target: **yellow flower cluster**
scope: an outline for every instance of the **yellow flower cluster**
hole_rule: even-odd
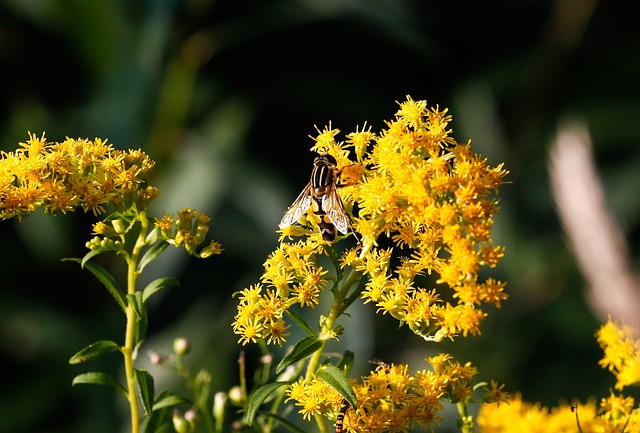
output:
[[[113,149],[112,145],[98,138],[94,140],[68,138],[60,143],[48,143],[43,136],[39,138],[34,134],[29,134],[29,141],[20,144],[21,148],[13,152],[2,152],[0,160],[0,219],[7,219],[16,216],[20,218],[41,207],[49,214],[66,213],[78,208],[98,214],[104,212],[106,203],[112,203],[121,208],[128,207],[134,204],[142,209],[157,196],[157,190],[153,187],[145,185],[145,177],[155,164],[146,154],[139,150],[122,151]]]
[[[640,343],[637,339],[635,331],[632,327],[623,325],[619,326],[610,320],[600,328],[596,335],[599,343],[604,352],[604,356],[599,363],[603,368],[606,368],[614,374],[616,378],[616,382],[615,389],[622,390],[625,386],[636,385],[640,385]]]
[[[352,229],[360,241],[356,247],[348,249],[339,257],[340,267],[349,268],[367,280],[362,295],[363,301],[375,304],[380,312],[389,314],[426,339],[433,340],[478,333],[486,314],[481,308],[484,303],[498,307],[506,298],[505,283],[493,279],[479,280],[481,266],[495,267],[504,254],[503,247],[493,245],[490,235],[498,201],[495,196],[507,172],[502,165],[493,167],[466,144],[459,144],[450,135],[449,123],[451,119],[446,110],[427,108],[426,101],[415,101],[409,97],[378,135],[366,127],[346,135],[346,142],[335,141],[339,131],[330,127],[318,131],[312,150],[321,154],[328,153],[336,159],[339,170],[339,194],[346,210],[351,214]],[[324,245],[317,229],[313,227],[314,218],[307,218],[312,227],[288,226],[282,232],[282,241],[292,236],[307,236],[306,241],[294,245],[282,244],[266,263],[263,281],[267,286],[258,296],[240,303],[233,327],[243,343],[267,337],[279,344],[284,342],[282,312],[298,301],[301,306],[318,304],[317,297],[325,283],[323,270],[315,265],[317,254],[328,253],[331,247]],[[279,308],[265,310],[262,306],[275,303]],[[441,293],[447,286],[453,293]]]
[[[383,433],[405,432],[416,427],[423,430],[431,430],[443,418],[438,414],[443,408],[444,400],[454,403],[471,400],[473,393],[473,379],[478,371],[468,363],[463,365],[453,361],[446,353],[427,359],[434,368],[421,370],[411,376],[406,365],[389,365],[381,363],[377,368],[358,382],[352,381],[352,386],[358,400],[358,407],[348,409],[344,418],[344,430],[348,432],[369,433]],[[335,419],[343,400],[338,394],[323,381],[314,378],[308,381],[300,379],[287,390],[288,400],[293,400],[305,419],[309,419],[313,416],[323,414]]]
[[[598,408],[593,400],[583,405],[571,405],[563,403],[556,407],[548,408],[536,403],[530,403],[523,401],[521,395],[516,395],[505,404],[499,405],[491,403],[482,406],[478,415],[479,433],[574,433],[578,431],[585,433],[627,433],[640,432],[640,413],[634,410],[634,398],[612,394],[608,398],[602,399]]]
[[[353,198],[360,210],[354,224],[355,230],[367,241],[377,243],[383,235],[393,247],[385,249],[373,248],[357,260],[347,262],[368,275],[369,281],[363,294],[364,301],[375,303],[379,310],[405,323],[416,333],[426,338],[438,340],[460,334],[476,334],[486,314],[477,307],[484,303],[498,305],[506,298],[504,283],[491,279],[481,282],[477,279],[480,266],[494,267],[503,255],[503,248],[493,245],[490,236],[497,200],[491,196],[498,189],[506,172],[501,165],[493,168],[467,145],[458,144],[449,134],[448,124],[451,119],[446,110],[428,109],[425,101],[414,101],[410,98],[401,104],[396,116],[379,135],[362,137],[363,132],[349,135],[350,142],[357,148],[365,148],[357,143],[372,139],[373,146],[368,153],[362,155],[362,163],[367,169],[360,183],[352,189]],[[417,277],[434,273],[440,275],[436,282],[452,288],[458,304],[443,303],[435,290],[419,287]],[[316,147],[320,150],[330,150],[334,145],[319,138]]]
[[[578,431],[576,416],[572,411],[570,404],[563,404],[558,407],[550,409],[539,404],[534,404],[523,401],[521,395],[516,394],[505,404],[490,403],[482,406],[478,416],[478,423],[481,433],[574,433]],[[580,423],[583,433],[593,432],[593,420],[596,414],[595,404],[590,403],[578,407]]]
[[[216,241],[211,241],[209,245],[203,248],[198,252],[197,247],[203,243],[208,232],[211,218],[205,214],[188,208],[183,208],[178,212],[177,217],[165,213],[161,219],[156,219],[155,224],[159,231],[161,237],[176,247],[184,247],[189,254],[203,258],[222,253],[222,246]]]
[[[284,313],[294,304],[312,307],[318,304],[320,293],[328,282],[323,276],[328,272],[315,263],[314,257],[322,252],[323,246],[320,235],[293,244],[283,243],[270,255],[264,264],[265,271],[261,279],[263,284],[257,284],[240,291],[238,310],[233,326],[234,332],[241,335],[240,342],[244,344],[267,338],[267,342],[282,345],[288,335],[286,331],[289,327],[283,319]],[[264,284],[269,286],[265,291]]]
[[[537,404],[524,402],[519,394],[508,401],[509,405],[499,405],[489,404],[482,406],[478,418],[481,433],[564,433],[572,433],[578,430],[578,419],[569,404],[562,404],[555,408],[549,409]],[[634,331],[629,326],[619,326],[609,320],[596,334],[598,341],[605,353],[599,365],[613,372],[617,379],[616,388],[620,390],[626,386],[640,384],[638,375],[640,370],[640,343],[636,340]],[[602,398],[598,408],[594,401],[578,407],[579,422],[581,433],[603,433],[640,432],[640,412],[635,408],[636,404],[634,398],[611,391],[609,397]]]

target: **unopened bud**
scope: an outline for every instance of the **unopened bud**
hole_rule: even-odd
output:
[[[242,392],[239,386],[235,386],[230,389],[230,390],[228,394],[229,398],[229,400],[233,403],[237,405],[241,405],[242,403]]]
[[[174,410],[172,418],[172,422],[175,430],[178,433],[191,433],[192,428],[189,422],[176,410]]]
[[[190,341],[186,338],[182,337],[178,338],[176,338],[173,343],[173,349],[176,354],[181,356],[189,353],[191,349]]]

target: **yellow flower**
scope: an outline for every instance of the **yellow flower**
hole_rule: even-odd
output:
[[[264,328],[257,318],[250,315],[247,315],[246,319],[241,322],[237,324],[236,332],[241,335],[241,336],[238,342],[244,344],[251,342],[256,343],[258,338],[259,339],[264,337],[263,332],[262,332]]]
[[[290,334],[285,331],[291,326],[286,324],[281,317],[272,321],[268,329],[267,343],[269,344],[273,343],[282,346],[282,344]]]
[[[301,379],[293,383],[286,392],[288,397],[285,401],[295,401],[296,406],[302,407],[299,411],[303,416],[303,418],[309,420],[312,416],[330,412],[337,401],[342,401],[337,393],[324,382],[314,377],[308,381]]]
[[[599,363],[604,368],[609,369],[616,377],[616,383],[615,388],[620,390],[629,385],[640,385],[640,341],[638,341],[634,330],[631,326],[617,325],[610,320],[597,331],[597,339],[601,347],[604,351],[604,355]]]

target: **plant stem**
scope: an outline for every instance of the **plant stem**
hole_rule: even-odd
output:
[[[125,344],[122,350],[124,360],[124,364],[131,418],[131,433],[138,433],[140,425],[139,416],[139,408],[137,396],[134,366],[137,335],[139,327],[138,317],[130,300],[127,304],[126,315],[127,322],[126,327]],[[138,275],[137,268],[138,260],[142,247],[144,246],[148,228],[148,220],[145,213],[142,212],[137,215],[141,225],[139,234],[131,254],[127,259],[127,294],[133,296],[136,291],[136,283]]]
[[[305,381],[310,381],[318,366],[326,343],[330,337],[333,326],[335,322],[344,311],[343,304],[352,286],[357,280],[359,272],[352,268],[350,272],[336,291],[333,304],[321,331],[320,338],[322,345],[310,358],[305,377]],[[328,433],[328,427],[323,416],[315,415],[316,422],[321,433]],[[373,247],[373,242],[369,241],[364,246],[360,254],[362,260],[368,252]]]
[[[460,417],[460,428],[462,433],[475,433],[474,422],[473,417],[468,415],[466,402],[461,401],[457,403],[457,407]]]
[[[329,433],[328,427],[325,419],[322,415],[318,414],[315,415],[316,422],[319,428],[320,432],[321,433]]]
[[[358,278],[359,272],[352,268],[351,270],[341,285],[336,292],[333,303],[320,337],[322,345],[311,357],[307,369],[305,377],[305,381],[309,381],[315,372],[325,346],[328,336],[322,336],[324,329],[325,329],[330,331],[333,327],[334,323],[343,312],[343,304],[346,297],[352,286]],[[368,241],[364,246],[360,254],[360,258],[363,259],[364,257],[373,246],[373,242]]]
[[[126,330],[125,345],[122,351],[124,358],[124,366],[128,393],[127,393],[129,402],[131,418],[131,433],[138,433],[139,429],[139,411],[136,390],[134,369],[133,365],[134,361],[133,357],[135,333],[137,323],[136,315],[133,306],[129,303],[126,311],[127,323]]]

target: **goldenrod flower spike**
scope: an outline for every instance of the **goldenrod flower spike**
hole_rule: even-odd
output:
[[[338,141],[339,131],[329,126],[318,130],[312,150],[321,154],[328,153],[337,161],[340,183],[339,193],[346,210],[358,209],[351,219],[351,228],[362,242],[358,247],[347,250],[340,259],[341,269],[351,268],[368,279],[362,293],[363,301],[375,304],[378,312],[395,317],[425,339],[432,340],[478,334],[486,313],[481,308],[485,303],[499,307],[506,298],[505,283],[493,279],[479,280],[479,272],[482,267],[495,267],[504,254],[504,248],[493,244],[490,234],[498,201],[495,196],[507,172],[502,165],[494,167],[471,149],[470,143],[460,144],[450,135],[449,123],[451,118],[446,109],[428,108],[426,101],[415,101],[409,96],[383,131],[376,133],[366,126],[348,134],[346,142]],[[283,311],[296,304],[314,307],[326,283],[326,270],[317,266],[315,257],[327,253],[316,229],[290,226],[283,230],[283,242],[267,261],[262,281],[279,296]],[[273,319],[264,316],[261,306],[240,305],[234,326],[235,332],[256,331],[255,322],[267,335]],[[435,274],[437,287],[420,287],[415,277]],[[443,302],[440,293],[451,289],[456,303]],[[285,237],[304,236],[305,240],[292,244],[284,243]],[[247,307],[253,310],[252,324],[242,324],[239,320],[248,320]],[[381,237],[391,239],[383,249],[377,245]],[[252,337],[240,335],[241,342],[251,341]],[[355,161],[350,158],[352,147],[355,152]],[[307,218],[306,224],[313,223],[313,218]],[[283,338],[273,340],[281,345]]]
[[[21,148],[13,152],[2,152],[0,160],[0,218],[5,219],[16,217],[20,218],[42,207],[51,215],[73,211],[78,208],[95,215],[104,213],[107,203],[113,203],[121,209],[134,205],[142,211],[157,194],[157,190],[146,185],[146,176],[155,164],[146,154],[138,150],[132,151],[119,151],[98,137],[94,140],[68,138],[60,143],[51,143],[46,141],[44,133],[40,138],[30,132],[28,141],[20,144]]]

